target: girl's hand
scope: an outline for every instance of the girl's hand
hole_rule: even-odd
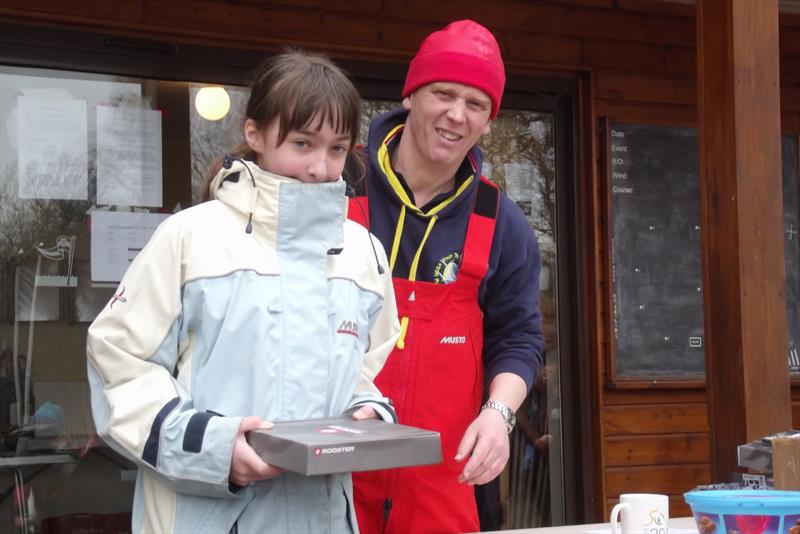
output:
[[[232,456],[229,480],[233,483],[240,486],[246,486],[251,482],[273,478],[283,473],[284,469],[271,466],[265,463],[261,459],[249,445],[246,440],[245,433],[250,430],[257,429],[268,429],[273,427],[272,423],[264,421],[258,417],[253,416],[243,418],[238,431]]]
[[[352,419],[356,420],[373,419],[379,419],[378,415],[372,407],[368,406],[364,406],[355,411],[352,415]]]

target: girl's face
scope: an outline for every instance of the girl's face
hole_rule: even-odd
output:
[[[275,120],[264,129],[258,129],[254,121],[248,119],[245,124],[245,138],[249,146],[258,154],[257,163],[262,169],[275,174],[293,178],[305,183],[316,183],[336,181],[341,175],[350,146],[350,136],[346,133],[338,133],[326,122],[312,118],[304,128],[290,131],[282,143],[278,145],[279,123]]]

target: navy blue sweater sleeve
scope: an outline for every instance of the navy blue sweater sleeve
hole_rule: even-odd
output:
[[[484,315],[484,347],[483,354],[488,384],[498,373],[509,372],[521,376],[530,390],[541,364],[544,343],[539,306],[539,278],[541,267],[541,255],[536,237],[518,206],[502,194],[487,274],[481,289],[480,300]]]

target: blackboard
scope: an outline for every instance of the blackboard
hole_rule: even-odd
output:
[[[613,349],[612,381],[647,381],[702,380],[705,372],[698,160],[697,134],[695,128],[686,128],[611,122],[608,129],[609,215],[611,223],[611,305]],[[792,375],[800,375],[800,239],[800,202],[798,198],[798,136],[785,134],[782,138],[782,161],[789,339],[789,362]]]
[[[614,378],[643,379],[673,378],[702,380],[704,374],[702,284],[697,142],[696,129],[632,124],[612,123],[610,127],[609,149],[611,238],[611,272],[613,291],[611,298],[614,346]]]

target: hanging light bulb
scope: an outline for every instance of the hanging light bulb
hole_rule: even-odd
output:
[[[223,118],[228,112],[230,108],[230,98],[226,90],[222,87],[203,87],[197,93],[195,99],[195,107],[200,116],[211,121],[215,121]]]

